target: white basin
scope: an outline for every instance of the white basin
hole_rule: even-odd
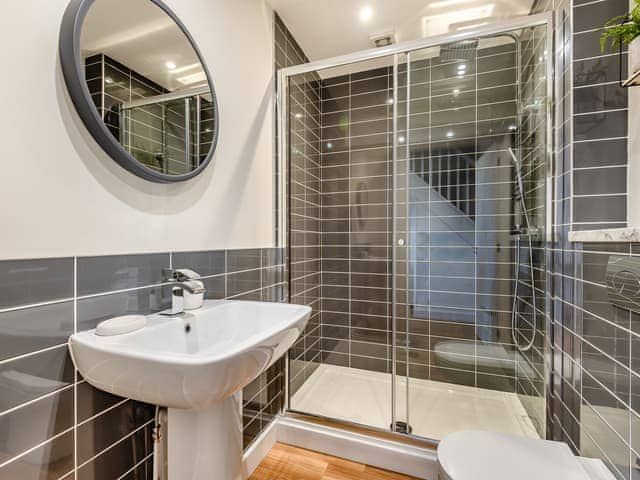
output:
[[[179,316],[168,317],[158,314],[148,316],[146,326],[134,332],[112,336],[97,336],[94,329],[70,336],[69,345],[74,363],[87,382],[99,389],[128,398],[168,407],[169,479],[205,479],[234,480],[242,478],[241,467],[242,452],[240,390],[254,379],[287,351],[302,332],[312,311],[306,306],[275,303],[240,301],[206,301],[202,308]]]

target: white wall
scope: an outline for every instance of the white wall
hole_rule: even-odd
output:
[[[79,120],[66,91],[58,59],[58,38],[60,22],[68,0],[21,0],[4,2],[0,23],[1,64],[0,89],[0,137],[2,144],[0,179],[0,259],[19,258],[269,246],[273,244],[273,48],[272,13],[263,0],[165,0],[192,33],[210,69],[218,96],[220,113],[220,137],[213,163],[198,177],[182,184],[158,185],[139,179],[121,168],[101,151]]]

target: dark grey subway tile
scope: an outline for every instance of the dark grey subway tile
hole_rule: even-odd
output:
[[[629,10],[629,2],[626,0],[602,0],[604,1],[593,2],[588,4],[573,8],[573,27],[575,32],[579,32],[589,30],[602,28],[604,21],[614,17],[626,14]]]
[[[78,468],[77,475],[77,480],[111,480],[116,479],[125,474],[152,452],[153,441],[151,437],[151,432],[152,426],[148,425],[132,434],[123,438],[89,462]]]
[[[615,166],[626,166],[627,162],[627,139],[617,139],[615,140],[598,140],[578,143],[574,144],[574,168],[580,168]]]
[[[574,222],[613,222],[618,221],[622,222],[626,221],[627,215],[627,199],[626,195],[614,195],[610,196],[576,197],[574,200]]]
[[[59,347],[0,364],[0,377],[3,381],[0,385],[0,413],[71,385],[74,380],[74,368],[66,344]]]
[[[77,387],[77,421],[82,422],[96,415],[113,406],[124,399],[117,396],[95,388],[85,381],[80,378]]]
[[[240,249],[236,250],[227,250],[226,254],[227,256],[227,273],[231,273],[246,270],[257,269],[261,268],[261,260],[262,256],[261,249]]]
[[[226,296],[226,284],[225,275],[218,275],[202,279],[203,284],[204,282],[205,294],[205,298],[215,300],[220,299],[224,299]]]
[[[257,270],[241,271],[243,272],[230,273],[226,275],[226,291],[227,297],[233,297],[258,290],[258,298],[260,294],[259,290],[261,287],[261,277],[262,273],[258,268]]]
[[[617,194],[625,194],[627,189],[627,169],[624,167],[606,167],[604,168],[592,168],[584,170],[574,170],[574,195],[580,195]]]
[[[73,284],[74,280],[73,275],[74,262],[72,258],[56,258],[52,259],[14,260],[0,261],[0,309],[64,299],[73,297],[74,291]]]
[[[0,454],[7,459],[17,456],[34,447],[73,427],[74,417],[74,401],[73,388],[68,387],[64,390],[50,395],[0,416],[0,429],[3,433],[0,443]]]
[[[74,317],[73,302],[54,303],[30,308],[9,311],[0,313],[0,360],[4,360],[15,356],[22,355],[58,345],[65,344],[73,332],[74,324]]]
[[[77,262],[77,291],[79,296],[94,294],[153,285],[161,283],[166,280],[163,274],[163,269],[169,268],[170,262],[170,255],[166,252],[156,254],[120,255],[89,257],[78,257]]]
[[[28,454],[17,458],[16,459],[0,468],[0,480],[31,480],[56,479],[64,477],[64,480],[70,480],[74,477],[73,472],[69,477],[68,473],[73,471],[74,465],[74,432],[72,430],[42,445]]]
[[[172,252],[172,265],[174,269],[184,268],[193,270],[202,276],[207,276],[223,274],[226,270],[226,254],[224,250],[213,250],[211,251],[177,252]]]
[[[609,82],[619,82],[620,78],[620,63],[622,60],[622,72],[627,72],[627,55],[626,53],[621,57],[618,55],[604,56],[592,59],[578,60],[573,63],[573,83],[574,87],[601,84]]]
[[[576,114],[596,112],[608,110],[623,109],[627,107],[628,100],[627,97],[627,90],[616,83],[612,84],[590,86],[574,89],[573,93],[574,101],[574,106],[573,110]]]
[[[612,138],[623,137],[627,135],[627,110],[622,111],[614,111],[602,113],[594,113],[574,116],[573,122],[574,126],[574,139],[577,141],[590,141],[598,139],[608,139]]]
[[[77,430],[77,442],[78,446],[77,457],[77,463],[81,464],[88,460],[97,453],[111,446],[133,431],[152,420],[154,416],[154,406],[129,400],[122,404],[80,425]]]

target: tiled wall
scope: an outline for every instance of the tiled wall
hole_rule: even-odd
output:
[[[640,281],[640,244],[585,244],[575,246],[574,253],[575,266],[573,284],[574,304],[564,318],[563,333],[563,355],[578,382],[563,381],[563,388],[570,391],[562,400],[572,402],[568,407],[573,416],[569,422],[573,429],[576,446],[583,455],[602,458],[619,478],[640,478],[640,363],[640,297],[637,292]],[[569,343],[574,345],[567,349]]]
[[[208,298],[262,299],[268,301],[281,301],[284,294],[282,251],[277,249],[256,249],[201,252],[164,253],[136,255],[0,261],[0,480],[48,478],[83,479],[151,478],[153,407],[102,392],[89,386],[74,369],[68,354],[66,342],[72,332],[93,328],[100,320],[121,314],[157,312],[170,306],[169,287],[163,283],[162,268],[191,268],[203,275]],[[283,367],[280,361],[246,388],[244,393],[245,445],[253,438],[282,407]]]
[[[628,300],[636,290],[626,290],[627,295],[619,296],[620,281],[637,285],[638,244],[575,244],[568,241],[568,231],[626,226],[627,92],[618,86],[620,61],[626,72],[626,53],[601,53],[598,41],[602,25],[607,20],[628,10],[628,2],[611,0],[581,1],[537,2],[536,11],[554,10],[556,21],[556,78],[554,200],[554,234],[552,242],[547,244],[551,267],[547,273],[548,293],[552,300],[551,333],[548,349],[551,375],[548,388],[547,437],[565,441],[579,454],[603,459],[618,479],[638,478],[639,418],[636,397],[640,369],[634,360],[637,356],[638,308]]]
[[[321,94],[322,101],[321,162],[322,220],[321,224],[322,266],[322,362],[361,369],[391,372],[391,266],[390,259],[391,153],[390,149],[392,81],[390,67],[323,79]]]
[[[619,86],[619,68],[621,59],[618,53],[601,53],[599,41],[602,25],[610,18],[623,14],[629,10],[629,2],[625,0],[601,0],[597,1],[573,0],[573,61],[572,65],[573,97],[572,116],[573,120],[572,209],[573,230],[625,226],[627,217],[626,202],[627,129],[627,90]],[[626,51],[622,55],[623,73],[626,77]]]
[[[306,329],[290,351],[289,373],[290,377],[289,394],[293,395],[315,369],[320,361],[320,239],[320,144],[320,124],[319,77],[314,74],[296,76],[291,79],[289,100],[290,134],[289,195],[289,274],[290,302],[312,306],[312,314]],[[308,62],[307,58],[280,18],[276,15],[275,28],[276,69]]]
[[[516,391],[516,355],[513,350],[510,329],[513,245],[509,235],[513,219],[513,170],[509,154],[516,117],[516,49],[512,41],[498,47],[471,49],[468,61],[450,60],[440,56],[411,62],[410,132],[399,131],[399,153],[403,155],[406,140],[410,145],[408,218],[398,209],[399,226],[409,236],[410,250],[397,248],[399,277],[398,372],[421,378]],[[391,372],[391,176],[392,86],[391,67],[322,80],[322,151],[321,162],[322,212],[322,362],[385,372]],[[534,223],[544,219],[544,192],[538,193],[545,168],[533,146],[524,153],[526,193]],[[490,358],[493,346],[510,351],[511,358],[500,368],[489,368],[474,360],[476,344],[488,347],[484,355]],[[519,386],[521,393],[535,395],[541,389],[542,368]],[[400,75],[400,124],[404,126],[406,68],[403,64]],[[538,36],[523,44],[523,54],[530,58],[541,45]],[[541,363],[545,327],[542,320],[538,337],[535,364]],[[441,346],[455,344],[460,348],[446,360],[435,354]],[[408,297],[403,273],[406,255],[410,255]],[[532,137],[540,125],[533,121],[525,127]],[[544,95],[535,84],[529,95]],[[542,278],[538,278],[539,294],[545,293]],[[537,254],[537,278],[543,274]],[[465,64],[465,73],[459,77],[459,67]],[[543,416],[538,400],[537,418]]]

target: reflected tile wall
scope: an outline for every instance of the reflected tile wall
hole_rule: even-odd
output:
[[[162,268],[190,268],[202,274],[207,290],[206,297],[214,299],[233,298],[279,301],[285,299],[284,254],[279,248],[193,252],[7,261],[0,261],[0,277],[4,285],[0,312],[0,479],[72,478],[113,480],[127,474],[135,478],[152,478],[152,448],[153,406],[118,397],[93,388],[75,371],[66,344],[69,335],[75,331],[93,328],[100,320],[123,314],[146,314],[166,309],[170,303],[168,287],[163,283]],[[249,444],[281,410],[283,403],[284,366],[281,360],[254,381],[244,392],[245,445]]]

